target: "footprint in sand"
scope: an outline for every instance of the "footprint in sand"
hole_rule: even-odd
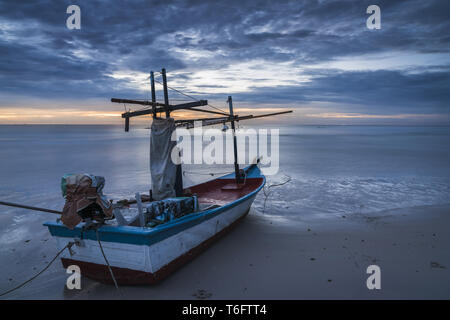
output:
[[[192,295],[198,299],[206,299],[212,296],[212,294],[207,292],[206,290],[201,289],[199,290],[195,293]]]
[[[430,267],[433,268],[437,268],[446,269],[446,267],[442,265],[441,265],[437,262],[430,262]]]

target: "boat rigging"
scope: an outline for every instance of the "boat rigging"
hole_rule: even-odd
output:
[[[156,102],[154,71],[150,73],[151,101],[112,98],[111,102],[141,105],[150,107],[135,111],[125,110],[121,117],[125,120],[125,132],[129,131],[131,118],[150,114],[153,118],[150,139],[152,188],[148,195],[136,193],[135,198],[115,201],[107,199],[103,192],[106,178],[89,174],[68,174],[63,176],[61,182],[62,194],[66,201],[62,211],[0,201],[4,205],[59,214],[61,218],[54,222],[48,222],[44,224],[56,241],[59,251],[54,259],[60,256],[64,267],[75,265],[79,266],[83,275],[101,282],[119,284],[152,284],[158,282],[200,253],[214,241],[229,231],[247,215],[256,196],[266,183],[266,179],[256,162],[241,170],[238,163],[235,122],[290,113],[291,110],[259,115],[234,115],[232,96],[228,97],[228,113],[213,106],[214,111],[201,108],[209,105],[207,99],[178,104],[170,104],[167,84],[166,69],[161,70],[164,102]],[[233,137],[234,172],[188,188],[183,188],[181,164],[174,164],[169,155],[176,143],[170,139],[177,127],[192,128],[197,120],[203,126],[230,123]],[[193,119],[172,119],[171,114],[179,110],[213,114],[218,117]],[[130,210],[131,205],[138,213],[128,220],[121,211]],[[161,113],[165,114],[165,118],[157,117]]]

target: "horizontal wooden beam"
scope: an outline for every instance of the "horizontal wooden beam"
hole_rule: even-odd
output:
[[[236,121],[252,119],[264,117],[279,115],[284,114],[290,113],[294,112],[291,110],[287,110],[289,111],[284,111],[273,113],[259,115],[253,116],[253,115],[238,117],[236,120]]]
[[[175,120],[175,123],[179,124],[188,123],[192,123],[196,121],[214,120],[221,120],[226,121],[230,118],[228,117],[215,117],[213,118],[206,118],[188,119],[181,119]]]
[[[121,118],[129,118],[143,115],[152,114],[153,112],[153,110],[151,109],[144,109],[146,110],[142,110],[130,112],[126,112],[121,115],[123,117]]]
[[[185,109],[187,110],[199,112],[203,112],[206,113],[222,115],[228,116],[228,114],[226,113],[216,111],[200,109],[190,108]]]
[[[187,127],[188,129],[194,127],[194,122],[197,121],[202,121],[202,126],[207,126],[225,123],[227,122],[231,122],[232,120],[237,121],[246,120],[264,117],[279,115],[283,114],[292,113],[292,109],[287,111],[283,111],[274,113],[258,115],[254,116],[254,115],[239,116],[235,115],[234,117],[229,117],[231,116],[225,117],[211,118],[197,119],[177,120],[178,126],[182,127],[183,126]]]
[[[156,106],[163,106],[164,108],[165,104],[164,103],[160,103],[144,100],[136,100],[124,99],[112,98],[111,101],[112,102],[116,103],[131,104],[147,105],[151,106],[155,105]]]
[[[206,111],[198,109],[193,109],[194,107],[203,106],[208,104],[207,100],[202,100],[193,102],[175,105],[169,105],[169,111],[172,111],[185,109],[205,112],[212,113],[217,113],[208,110]],[[141,110],[130,112],[126,112],[122,114],[122,118],[129,118],[143,115],[152,114],[154,109],[144,109],[146,110]],[[165,104],[156,103],[157,107],[158,106],[162,105],[163,107],[154,108],[156,113],[167,111]],[[138,100],[139,104],[148,105],[154,104],[150,101],[139,101]],[[123,99],[113,99],[117,101],[110,100],[113,102],[124,101]],[[132,100],[124,100],[127,101],[134,101]],[[125,103],[127,102],[122,102]]]

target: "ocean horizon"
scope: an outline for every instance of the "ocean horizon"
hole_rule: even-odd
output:
[[[263,211],[263,195],[259,195],[253,207],[266,213],[294,218],[298,216],[323,216],[355,211],[366,213],[411,206],[445,204],[450,197],[450,151],[447,147],[450,143],[450,127],[442,126],[305,125],[287,126],[261,125],[257,126],[246,125],[242,128],[280,128],[280,161],[278,174],[268,177],[268,184],[281,182],[290,177],[292,181],[280,188],[274,188]],[[149,158],[149,130],[141,126],[134,126],[127,134],[120,125],[0,125],[0,200],[61,209],[64,202],[59,187],[60,178],[67,173],[88,173],[104,176],[106,180],[105,194],[112,199],[132,197],[136,191],[147,193],[150,187]],[[212,179],[209,173],[232,172],[232,165],[215,165],[209,166],[185,165],[184,186]],[[4,212],[23,212],[18,209],[3,207]],[[296,190],[287,194],[284,190]]]

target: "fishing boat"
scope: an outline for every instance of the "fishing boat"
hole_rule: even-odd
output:
[[[158,225],[152,228],[148,228],[137,226],[115,226],[103,225],[97,230],[83,230],[84,223],[79,224],[72,230],[68,228],[59,222],[49,222],[45,223],[53,237],[57,238],[57,244],[60,250],[71,241],[75,242],[70,251],[64,251],[61,259],[65,269],[71,265],[76,265],[80,267],[82,275],[103,282],[109,283],[113,281],[99,247],[97,236],[101,239],[103,249],[118,284],[153,284],[163,279],[179,267],[193,258],[200,253],[214,241],[229,231],[246,216],[257,194],[264,185],[265,179],[257,165],[251,165],[245,169],[246,175],[246,181],[244,185],[238,188],[231,188],[235,183],[235,175],[231,174],[191,187],[190,192],[197,194],[200,210]]]
[[[112,102],[124,104],[139,104],[147,107],[136,111],[127,111],[121,115],[125,120],[125,132],[130,130],[130,118],[143,115],[153,115],[150,147],[152,187],[148,195],[136,193],[133,199],[107,200],[102,192],[105,180],[101,177],[84,174],[63,176],[62,188],[66,203],[62,212],[16,204],[0,202],[6,205],[61,214],[61,219],[44,224],[56,241],[64,268],[74,265],[79,267],[82,275],[101,282],[125,285],[153,284],[165,278],[178,268],[195,257],[216,240],[228,232],[247,215],[256,196],[265,184],[266,179],[259,167],[259,159],[242,170],[238,164],[235,128],[235,122],[291,112],[287,111],[255,116],[251,115],[241,116],[234,115],[232,97],[228,97],[229,112],[197,108],[209,105],[205,99],[176,105],[169,104],[166,72],[163,68],[161,73],[164,92],[164,102],[156,102],[154,72],[150,73],[152,101],[111,98]],[[168,158],[175,142],[169,140],[176,127],[192,128],[195,120],[205,126],[221,124],[231,123],[234,147],[234,171],[210,181],[184,188],[181,164],[176,164]],[[185,110],[218,114],[217,118],[183,119],[175,120],[170,115],[177,110]],[[136,208],[136,214],[128,219],[122,212],[132,207]]]

